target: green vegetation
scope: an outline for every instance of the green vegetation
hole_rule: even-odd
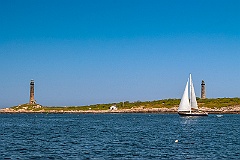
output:
[[[58,107],[44,107],[38,104],[25,104],[17,106],[11,107],[13,109],[17,111],[23,110],[30,111],[39,111],[44,110],[45,112],[52,111],[77,111],[98,110],[107,110],[113,105],[117,105],[115,106],[119,109],[123,109],[142,108],[167,108],[178,107],[179,103],[180,103],[180,99],[165,99],[161,100],[150,101],[140,102],[142,101],[130,102],[128,101],[116,103],[103,104],[99,104],[86,106],[78,106]],[[240,98],[226,98],[206,99],[201,99],[197,98],[198,104],[200,108],[202,107],[218,109],[224,107],[231,107],[235,106],[240,105]]]
[[[199,99],[198,102],[199,107],[214,108],[218,109],[224,107],[233,107],[239,105],[240,105],[240,98],[218,98],[216,99]]]

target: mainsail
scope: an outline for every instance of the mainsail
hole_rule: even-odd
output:
[[[179,111],[190,111],[191,113],[191,108],[198,110],[198,106],[197,104],[195,92],[192,80],[191,73],[190,75],[189,82],[188,80],[185,88],[184,93],[181,100],[178,110]],[[189,88],[188,83],[190,86],[190,103],[189,101],[189,97],[188,92]]]
[[[198,105],[197,104],[195,92],[192,79],[191,77],[191,73],[190,75],[190,104],[191,108],[198,110]]]
[[[191,109],[189,102],[188,91],[188,80],[185,88],[184,93],[181,100],[178,110],[179,111],[190,111]]]

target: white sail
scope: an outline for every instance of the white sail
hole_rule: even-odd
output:
[[[191,73],[190,75],[190,104],[191,108],[198,110],[198,105],[197,104],[195,92],[192,79],[191,77]]]
[[[190,111],[191,109],[189,102],[188,91],[188,82],[187,82],[184,92],[184,93],[181,100],[178,110],[179,111]]]
[[[192,79],[191,75],[190,73],[190,77],[186,85],[183,96],[182,97],[178,110],[178,114],[181,116],[207,116],[208,114],[209,113],[203,112],[198,111],[198,109],[198,107],[195,93]],[[191,110],[193,110],[191,109],[197,110],[197,111],[192,112]],[[190,90],[190,94],[189,96],[188,94],[188,90]],[[189,97],[190,95],[190,103],[189,101]],[[188,82],[189,84],[191,86],[188,86]]]

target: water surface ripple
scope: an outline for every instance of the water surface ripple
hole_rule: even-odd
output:
[[[240,115],[236,115],[227,114],[222,117],[218,117],[214,114],[207,117],[189,118],[183,118],[176,114],[0,114],[0,159],[94,159],[98,160],[105,159],[210,159],[240,159]],[[174,142],[178,139],[178,143]]]

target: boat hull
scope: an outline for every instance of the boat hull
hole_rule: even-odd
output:
[[[181,116],[208,116],[208,113],[204,112],[191,112],[193,113],[187,112],[179,112],[177,113]]]

